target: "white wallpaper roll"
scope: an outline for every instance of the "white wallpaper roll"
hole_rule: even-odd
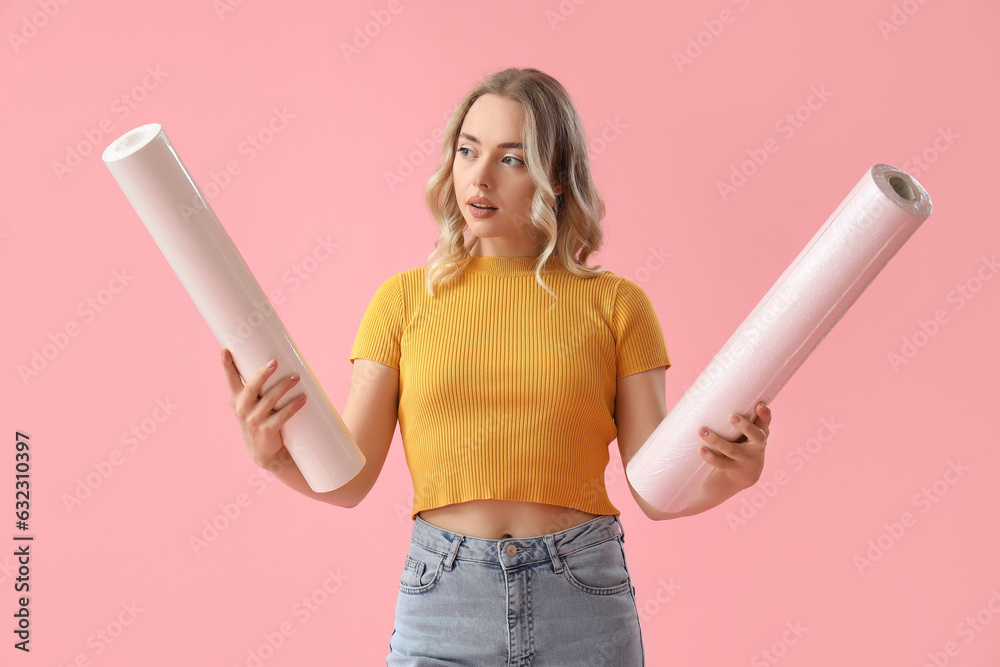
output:
[[[685,509],[714,469],[697,452],[704,442],[697,433],[702,424],[731,441],[743,434],[727,420],[733,412],[754,418],[757,401],[770,403],[791,376],[932,211],[930,196],[913,177],[889,165],[877,164],[870,168],[689,388],[629,462],[626,473],[633,488],[646,502],[662,511],[674,513]]]
[[[280,432],[288,451],[314,492],[327,492],[343,486],[363,469],[365,458],[245,262],[179,158],[159,124],[146,124],[123,135],[107,147],[102,158],[222,346],[229,348],[237,368],[244,379],[272,357],[279,365],[263,386],[261,395],[292,371],[300,373],[300,382],[283,395],[274,409],[280,409],[303,392],[308,394],[307,403],[285,423]]]

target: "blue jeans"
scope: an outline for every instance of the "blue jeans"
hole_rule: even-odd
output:
[[[388,667],[458,665],[473,667],[581,667],[586,666],[643,667],[644,655],[635,597],[623,551],[624,533],[617,515],[603,515],[575,527],[542,536],[493,540],[446,531],[417,516],[399,584],[393,631],[389,644]]]

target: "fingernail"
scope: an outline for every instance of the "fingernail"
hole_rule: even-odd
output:
[[[702,427],[698,433],[702,436],[707,436],[709,432],[707,428],[703,427]]]
[[[267,364],[267,368],[268,368],[272,369],[276,367],[277,363],[275,359],[271,359]]]
[[[760,408],[762,411],[766,411],[769,409],[767,405],[763,403],[760,404]]]
[[[730,418],[730,422],[733,424],[738,424],[740,420],[739,416],[735,414],[732,414]]]

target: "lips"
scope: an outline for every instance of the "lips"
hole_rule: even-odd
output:
[[[498,208],[491,201],[484,197],[475,196],[477,197],[470,198],[467,203],[476,207],[486,209],[491,209],[495,210]]]

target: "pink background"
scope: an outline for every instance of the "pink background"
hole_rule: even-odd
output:
[[[4,106],[0,248],[3,336],[0,567],[0,663],[60,665],[254,665],[384,665],[402,561],[409,537],[412,488],[397,434],[381,477],[369,497],[353,512],[309,500],[257,470],[244,449],[220,365],[218,343],[99,157],[111,140],[144,123],[160,122],[266,292],[282,290],[275,307],[338,410],[345,404],[351,371],[348,354],[364,309],[386,276],[422,264],[437,231],[421,199],[448,110],[483,76],[508,66],[537,66],[565,84],[587,125],[597,183],[608,204],[605,248],[593,261],[640,283],[657,307],[674,364],[667,374],[667,405],[671,407],[868,168],[882,161],[910,171],[932,195],[935,211],[773,401],[774,420],[764,472],[757,486],[696,517],[655,524],[643,516],[629,495],[615,446],[606,480],[622,517],[649,665],[996,665],[1000,659],[1000,561],[996,431],[1000,286],[995,196],[998,6],[989,0],[805,3],[790,0],[665,3],[540,2],[446,3],[197,2],[169,3],[12,1],[0,7]],[[14,431],[31,435],[31,654],[14,650]],[[724,199],[717,187],[770,139],[778,148]],[[214,522],[223,528],[197,552],[189,542]],[[47,348],[46,368],[24,379],[19,371]],[[338,245],[330,258],[314,260],[320,237]],[[357,38],[363,47],[347,58],[341,46]],[[63,174],[68,150],[83,154]],[[67,508],[79,488],[90,495]]]

